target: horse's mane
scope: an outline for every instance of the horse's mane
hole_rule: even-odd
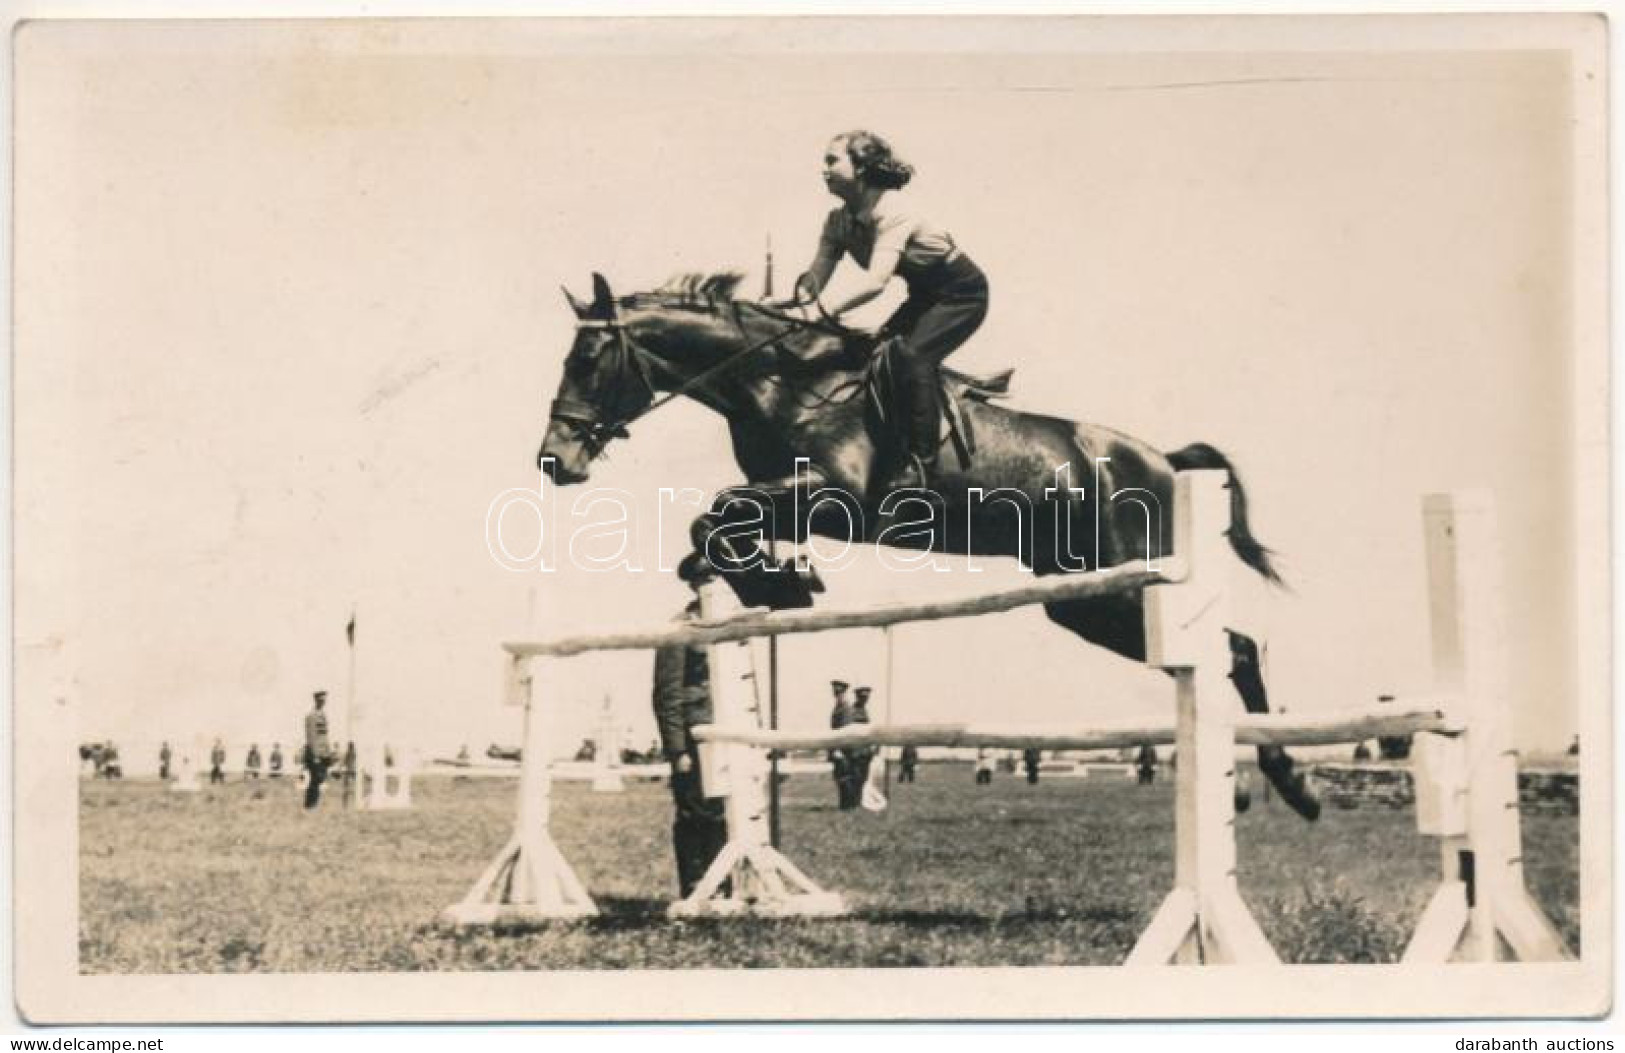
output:
[[[674,276],[646,297],[658,299],[668,305],[707,308],[730,304],[734,301],[737,289],[744,277],[743,272],[723,271],[708,274],[693,272]]]
[[[653,306],[712,314],[741,306],[763,309],[756,301],[736,299],[737,290],[745,275],[737,270],[708,273],[691,272],[676,275],[652,292],[636,294],[623,300],[626,307]],[[784,346],[774,342],[781,353],[774,358],[761,360],[782,372],[817,374],[827,372],[848,373],[863,369],[863,360],[850,360],[844,337],[814,326],[803,331],[784,333]],[[765,311],[768,318],[787,321],[771,311]],[[795,353],[784,353],[785,346],[796,348]]]

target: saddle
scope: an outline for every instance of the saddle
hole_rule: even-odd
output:
[[[939,370],[938,400],[951,441],[962,468],[969,469],[977,448],[973,424],[963,407],[965,401],[984,403],[1009,396],[1014,369],[1010,368],[990,375],[975,375],[942,366]],[[895,392],[894,354],[900,338],[884,337],[873,340],[865,373],[865,385],[869,401],[884,426],[890,430],[898,401]]]

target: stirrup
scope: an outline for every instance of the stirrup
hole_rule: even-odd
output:
[[[883,500],[885,495],[905,490],[923,492],[933,505],[945,505],[942,495],[929,487],[931,473],[924,458],[911,453],[906,459],[897,464],[883,480],[877,492]]]

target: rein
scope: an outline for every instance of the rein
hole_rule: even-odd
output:
[[[828,321],[799,319],[756,305],[763,314],[777,321],[789,323],[786,327],[731,354],[687,380],[663,396],[659,396],[650,375],[647,360],[654,357],[632,339],[625,324],[617,318],[580,320],[578,330],[603,330],[614,334],[619,358],[618,370],[622,375],[631,372],[651,399],[647,405],[628,414],[615,414],[612,420],[602,420],[596,407],[576,400],[556,398],[551,407],[551,417],[574,424],[580,431],[593,457],[597,457],[613,438],[627,438],[629,426],[678,398],[690,393],[706,381],[743,359],[796,333],[810,329],[833,332],[841,331],[841,327]],[[739,303],[733,305],[734,323],[742,335],[747,334],[739,315]]]

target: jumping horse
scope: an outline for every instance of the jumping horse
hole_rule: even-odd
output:
[[[896,429],[889,427],[874,341],[825,319],[799,317],[735,297],[739,275],[687,276],[652,292],[617,298],[597,273],[590,303],[566,293],[578,322],[538,458],[542,470],[559,486],[584,482],[595,459],[636,420],[679,396],[697,401],[725,418],[745,484],[720,492],[693,527],[694,542],[747,602],[789,607],[812,602],[804,566],[773,560],[762,539],[805,541],[809,534],[925,552],[1014,557],[1038,575],[1074,572],[1165,556],[1172,548],[1171,508],[1176,471],[1221,468],[1230,474],[1230,545],[1243,563],[1274,585],[1282,583],[1270,555],[1249,530],[1246,490],[1227,458],[1211,445],[1194,444],[1166,453],[1114,429],[1004,408],[975,379],[952,373],[943,393],[954,429],[926,491],[870,494],[871,481],[900,450]],[[1134,594],[1047,603],[1048,618],[1084,639],[1137,662],[1147,654],[1141,595]],[[1282,747],[1260,746],[1259,767],[1285,801],[1307,819],[1317,818],[1320,804]],[[1248,712],[1269,709],[1255,641],[1231,630],[1232,681]]]

